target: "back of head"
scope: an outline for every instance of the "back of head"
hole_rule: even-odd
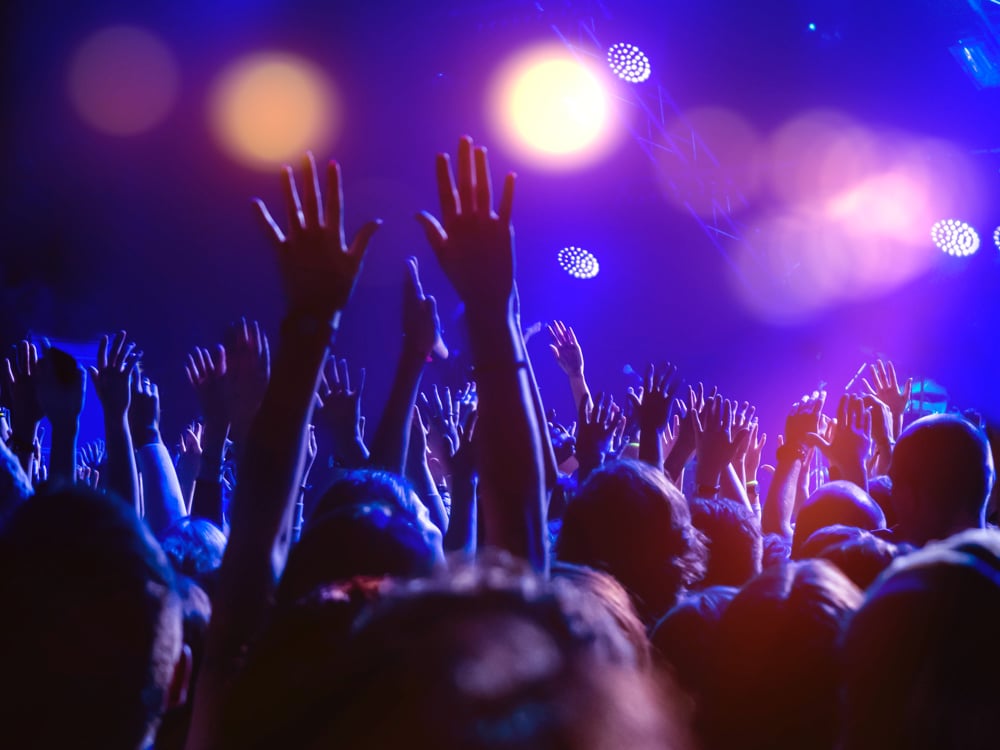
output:
[[[726,610],[718,627],[713,665],[706,678],[699,713],[699,725],[708,748],[731,748],[779,750],[783,748],[832,748],[837,734],[837,645],[845,617],[861,604],[862,592],[837,569],[823,560],[811,560],[769,569],[739,592]],[[748,688],[760,699],[749,699]]]
[[[897,560],[869,591],[864,604],[850,622],[844,644],[844,747],[848,750],[882,748],[983,750],[997,747],[996,707],[1000,699],[1000,650],[996,649],[997,625],[1000,620],[1000,532],[975,529]]]
[[[862,532],[858,537],[828,546],[820,552],[817,556],[834,564],[853,582],[864,591],[892,564],[895,559],[905,553],[901,547],[867,532]]]
[[[225,551],[226,537],[218,527],[208,520],[189,517],[179,520],[160,535],[160,543],[168,559],[176,572],[191,579],[210,596],[215,594],[217,575]]]
[[[797,515],[792,548],[792,559],[801,558],[801,548],[808,538],[818,530],[829,526],[838,525],[852,526],[864,530],[885,529],[885,516],[878,504],[863,490],[851,481],[836,480],[825,484],[812,493],[805,502]]]
[[[144,742],[165,708],[167,692],[182,648],[181,609],[172,589],[173,574],[161,549],[132,510],[121,501],[80,488],[69,488],[33,498],[12,513],[0,531],[0,601],[18,616],[5,618],[4,638],[0,639],[0,658],[9,692],[0,706],[0,732],[8,739],[0,744],[11,747],[92,747],[134,749]]]
[[[443,560],[440,534],[430,540],[418,526],[416,520],[397,508],[378,503],[344,507],[327,513],[310,523],[301,539],[292,549],[278,588],[278,604],[289,605],[319,586],[360,576],[413,578],[429,575]]]
[[[655,653],[661,665],[670,669],[684,688],[697,694],[702,691],[702,682],[710,669],[715,648],[715,635],[723,614],[739,590],[732,587],[714,586],[688,595],[658,622],[650,637]]]
[[[327,513],[362,504],[380,503],[401,510],[414,516],[418,515],[420,502],[407,481],[402,477],[387,471],[359,469],[341,472],[317,502],[307,522],[307,526],[322,519]]]
[[[690,504],[692,524],[707,537],[708,554],[707,571],[699,586],[741,586],[762,571],[763,539],[759,520],[751,510],[732,500],[694,498]]]
[[[995,480],[995,472],[989,444],[983,432],[958,414],[941,414],[921,418],[905,429],[894,448],[889,473],[892,483],[892,502],[904,540],[920,544],[935,539],[942,539],[966,528],[979,528],[983,526],[985,508]]]
[[[620,459],[590,475],[571,502],[566,512],[556,548],[556,557],[561,561],[584,565],[609,572],[628,590],[643,621],[650,624],[673,606],[686,587],[697,581],[704,575],[706,552],[702,535],[692,525],[687,502],[679,490],[666,479],[663,473],[644,463]]]
[[[328,683],[298,704],[299,715],[282,738],[284,748],[343,746],[361,749],[395,747],[420,748],[458,747],[487,750],[522,748],[664,747],[667,734],[663,708],[643,673],[619,659],[630,651],[623,643],[609,650],[607,637],[616,630],[605,611],[570,586],[548,582],[510,564],[493,563],[462,568],[390,589],[361,620],[345,649],[343,667],[330,673]]]
[[[609,574],[586,567],[557,561],[552,564],[550,574],[554,582],[564,582],[570,584],[583,596],[596,603],[609,614],[613,622],[635,652],[635,662],[640,669],[645,669],[651,666],[650,644],[643,624],[639,618],[629,595],[619,582]]]

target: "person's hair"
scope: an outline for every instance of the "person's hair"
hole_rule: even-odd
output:
[[[878,504],[863,490],[852,482],[841,480],[829,482],[817,489],[808,497],[797,515],[792,546],[792,559],[800,559],[802,546],[811,535],[820,529],[834,525],[843,525],[856,527],[865,530],[885,529],[885,516]]]
[[[341,471],[316,503],[306,522],[306,528],[322,520],[326,514],[345,508],[364,504],[379,503],[395,508],[415,517],[419,514],[421,502],[408,481],[404,478],[391,472],[379,470],[356,469]]]
[[[649,625],[672,607],[686,588],[703,577],[707,553],[702,534],[692,526],[689,508],[683,495],[661,472],[642,462],[618,460],[592,473],[572,500],[566,512],[556,546],[556,559],[606,571],[615,577],[628,591],[642,620]]]
[[[177,521],[161,534],[160,543],[168,559],[176,572],[191,579],[210,596],[214,595],[217,583],[218,570],[221,565],[226,545],[226,536],[213,522],[203,519],[186,517]]]
[[[866,590],[904,551],[897,545],[867,532],[863,531],[855,538],[827,545],[816,557],[827,560],[835,565],[862,590]]]
[[[706,574],[699,583],[700,587],[721,586],[732,586],[739,587],[761,572],[763,553],[763,537],[759,520],[751,510],[738,502],[724,498],[708,499],[695,497],[690,504],[692,524],[707,537],[708,557]]]
[[[39,494],[15,510],[0,529],[0,598],[7,613],[0,645],[0,658],[8,691],[0,706],[0,729],[9,747],[95,747],[134,750],[148,739],[163,711],[182,647],[181,609],[173,588],[173,573],[162,550],[131,508],[118,498],[101,495],[78,485]]]
[[[688,595],[656,624],[650,638],[659,665],[670,669],[682,687],[696,694],[702,690],[702,684],[710,668],[715,648],[715,634],[724,612],[738,592],[738,588],[723,586],[714,586]]]
[[[590,597],[604,608],[634,651],[636,664],[641,669],[648,669],[651,665],[650,645],[645,626],[641,621],[627,592],[621,584],[609,574],[584,566],[555,561],[551,566],[550,575],[554,581],[565,581],[573,585],[583,596]]]
[[[771,568],[745,586],[727,607],[717,628],[712,663],[704,681],[699,708],[698,724],[707,750],[737,747],[746,750],[816,749],[833,748],[837,730],[837,647],[844,618],[861,604],[862,595],[859,589],[831,564],[822,560],[809,560]],[[749,688],[757,699],[747,696]]]
[[[337,745],[363,750],[388,747],[493,749],[520,748],[663,747],[670,707],[662,705],[651,685],[631,660],[632,651],[604,608],[566,582],[548,582],[507,561],[482,562],[386,589],[382,597],[361,615],[348,642],[337,644],[335,665],[291,700],[281,695],[282,716],[272,711],[268,727],[246,726],[258,718],[241,706],[233,706],[234,733],[227,733],[227,746],[309,748]],[[283,658],[294,659],[299,642],[286,642]]]
[[[1000,616],[1000,532],[973,529],[897,560],[869,591],[865,603],[849,622],[843,647],[844,693],[843,747],[847,750],[874,748],[921,750],[984,750],[997,747],[996,707],[1000,699],[1000,651],[995,647]]]
[[[869,479],[868,488],[868,492],[870,496],[879,506],[883,511],[886,521],[886,528],[892,528],[896,525],[897,521],[891,501],[892,481],[888,475],[879,475]]]
[[[382,502],[349,506],[326,513],[307,527],[300,541],[292,548],[278,588],[277,600],[280,605],[292,604],[318,586],[362,576],[377,577],[385,576],[409,578],[429,575],[443,559],[439,536],[430,541],[410,514]]]
[[[893,451],[889,473],[893,488],[891,495],[895,513],[905,531],[906,540],[921,544],[929,540],[944,538],[960,529],[981,527],[985,510],[995,479],[995,471],[989,444],[984,433],[961,416],[954,414],[939,414],[920,418],[904,430]]]

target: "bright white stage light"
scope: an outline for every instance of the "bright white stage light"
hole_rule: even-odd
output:
[[[571,276],[578,279],[590,279],[596,277],[600,270],[599,262],[592,253],[582,248],[574,246],[566,246],[558,252],[558,261],[563,270]]]
[[[627,43],[616,43],[609,48],[607,56],[610,69],[620,78],[631,83],[638,83],[648,80],[651,74],[651,68],[649,59],[637,46]]]
[[[934,224],[931,231],[931,235],[934,242],[942,251],[954,256],[968,256],[977,252],[980,246],[980,239],[978,234],[972,226],[964,222],[952,219],[940,221]]]

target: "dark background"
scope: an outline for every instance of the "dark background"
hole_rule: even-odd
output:
[[[726,262],[695,222],[663,200],[651,162],[629,139],[610,158],[581,171],[555,175],[520,162],[497,147],[492,150],[494,175],[516,168],[519,176],[515,215],[524,324],[560,317],[575,326],[584,347],[591,386],[621,394],[631,382],[622,366],[669,359],[690,379],[718,385],[728,395],[759,403],[766,432],[778,433],[789,402],[822,383],[841,390],[860,365],[879,353],[893,358],[902,372],[943,382],[955,403],[998,417],[996,324],[1000,319],[1000,258],[990,236],[1000,220],[1000,154],[979,153],[1000,148],[1000,89],[977,90],[947,49],[979,23],[965,0],[801,0],[662,2],[281,2],[65,3],[5,3],[2,17],[3,168],[0,172],[0,333],[5,343],[29,333],[88,346],[103,332],[125,328],[145,352],[145,370],[161,384],[167,443],[198,409],[182,374],[183,355],[193,346],[219,341],[225,325],[242,314],[260,319],[274,335],[282,308],[273,254],[251,217],[249,197],[278,201],[277,177],[237,165],[218,149],[206,125],[206,99],[214,77],[236,57],[264,48],[293,51],[323,66],[341,89],[344,128],[333,151],[344,167],[349,232],[374,215],[386,220],[373,243],[336,351],[368,370],[366,413],[377,416],[388,388],[400,336],[400,291],[405,256],[419,256],[426,290],[435,294],[454,347],[456,302],[411,216],[421,208],[435,209],[433,156],[466,132],[490,144],[482,106],[483,83],[508,53],[532,41],[557,39],[553,31],[591,18],[602,39],[632,41],[649,54],[656,77],[682,108],[708,105],[730,107],[766,134],[807,108],[840,109],[867,124],[946,139],[970,155],[981,179],[968,199],[970,217],[984,239],[979,254],[964,260],[937,254],[929,271],[900,289],[773,325],[748,312],[729,280]],[[119,139],[95,133],[76,116],[66,96],[66,67],[75,47],[93,31],[117,22],[142,25],[169,44],[180,64],[180,97],[165,122],[144,135]],[[530,343],[545,402],[571,421],[570,393],[546,349],[544,334]],[[584,245],[599,255],[602,273],[592,281],[575,281],[558,269],[555,252],[566,244]],[[1000,6],[982,0],[992,19],[1000,22]],[[438,372],[454,384],[462,373]]]

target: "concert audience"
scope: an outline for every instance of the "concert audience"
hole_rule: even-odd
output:
[[[433,254],[462,303],[471,364],[459,382],[424,383],[428,361],[449,357],[434,297],[424,292],[416,259],[405,263],[401,344],[389,399],[378,422],[366,421],[363,372],[334,357],[340,325],[359,325],[349,302],[379,220],[366,223],[349,243],[344,236],[343,176],[336,161],[320,170],[311,155],[281,173],[284,221],[255,201],[262,234],[272,245],[285,293],[285,314],[272,347],[263,324],[240,318],[213,348],[194,347],[183,366],[200,403],[172,456],[160,431],[160,396],[125,330],[103,336],[89,373],[65,352],[37,340],[16,342],[0,373],[0,597],[6,612],[0,646],[6,689],[0,705],[0,746],[24,748],[524,748],[988,748],[1000,742],[992,711],[998,697],[993,639],[1000,616],[1000,534],[986,522],[996,472],[985,428],[958,413],[922,416],[891,362],[873,361],[861,392],[843,393],[830,414],[825,391],[804,394],[787,413],[767,491],[761,498],[765,415],[700,383],[685,386],[676,366],[650,364],[640,387],[615,397],[590,390],[578,333],[559,320],[548,326],[552,353],[580,410],[574,427],[554,423],[540,396],[531,359],[520,319],[513,232],[514,174],[495,193],[486,150],[463,137],[456,156],[438,155],[435,168],[441,213],[417,215]],[[79,446],[79,423],[88,379],[103,408],[104,441]],[[42,452],[41,420],[51,424]]]

